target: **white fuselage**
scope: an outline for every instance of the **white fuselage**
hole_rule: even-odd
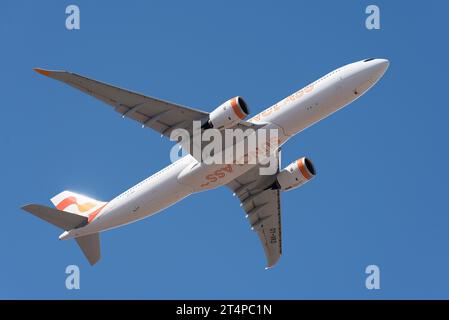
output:
[[[255,165],[232,165],[232,170],[221,171],[220,178],[215,181],[205,184],[208,175],[222,169],[226,165],[220,164],[207,165],[198,161],[189,154],[134,186],[109,202],[95,218],[86,226],[68,231],[61,235],[60,239],[67,239],[110,229],[139,220],[156,213],[170,206],[191,194],[225,185],[251,169]],[[268,123],[263,129],[278,128],[280,144],[284,143],[291,137],[304,129],[328,116],[356,99],[364,93],[379,80],[388,67],[388,61],[383,59],[369,59],[344,66],[328,74],[272,106],[249,120],[254,123]]]

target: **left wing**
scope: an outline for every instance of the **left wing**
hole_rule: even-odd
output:
[[[227,185],[241,201],[241,207],[245,210],[247,218],[252,228],[258,235],[263,246],[267,261],[267,268],[273,267],[279,259],[282,253],[280,194],[279,190],[272,190],[271,185],[276,181],[276,175],[260,175],[259,172],[260,167],[257,165],[241,176],[231,182]]]

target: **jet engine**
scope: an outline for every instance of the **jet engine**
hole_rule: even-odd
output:
[[[229,128],[235,125],[242,120],[249,114],[249,110],[246,103],[242,97],[237,96],[227,101],[210,113],[208,121],[201,127],[204,129],[214,128],[219,130]]]
[[[316,173],[315,169],[310,159],[303,157],[293,162],[283,169],[277,174],[276,180],[272,186],[272,189],[279,189],[285,191],[297,188],[301,186],[310,180],[315,177]]]

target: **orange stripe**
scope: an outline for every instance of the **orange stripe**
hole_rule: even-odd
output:
[[[80,212],[85,212],[91,209],[96,206],[96,204],[91,202],[87,202],[83,204],[79,204],[77,201],[76,197],[72,196],[69,196],[61,201],[56,207],[59,210],[63,210],[67,208],[69,206],[73,204],[76,204]]]
[[[50,71],[38,68],[34,68],[34,72],[35,71],[38,73],[48,77],[49,75],[50,77]]]
[[[241,120],[245,118],[245,115],[242,113],[240,108],[237,102],[238,97],[231,99],[231,105],[234,112]]]
[[[92,220],[96,219],[95,218],[107,204],[106,202],[104,205],[100,207],[96,210],[89,214],[88,218],[88,222],[89,224]]]
[[[79,211],[84,213],[84,212],[88,211],[93,208],[98,204],[90,202],[89,202],[85,202],[87,203],[79,204],[77,202],[77,206]]]
[[[75,197],[71,196],[62,200],[56,207],[59,210],[63,210],[69,206],[77,203],[77,199]]]
[[[304,158],[297,160],[297,164],[298,168],[305,179],[310,180],[312,177],[309,173],[307,169],[305,167],[304,162]]]

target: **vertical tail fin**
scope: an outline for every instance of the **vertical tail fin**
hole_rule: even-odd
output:
[[[70,191],[64,191],[50,199],[51,201],[58,210],[60,210],[85,216],[89,216],[90,213],[105,205],[106,202],[99,201],[80,194],[75,193]]]
[[[83,236],[76,238],[75,239],[77,243],[81,249],[91,265],[93,265],[97,263],[101,257],[100,244],[100,240],[99,233],[95,233],[89,235]]]

